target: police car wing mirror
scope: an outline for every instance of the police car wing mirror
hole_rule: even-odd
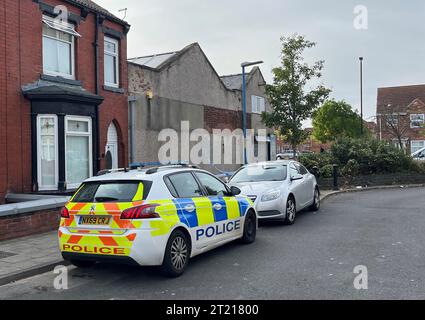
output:
[[[235,196],[240,195],[242,191],[237,187],[233,186],[231,188],[231,192],[233,196]]]

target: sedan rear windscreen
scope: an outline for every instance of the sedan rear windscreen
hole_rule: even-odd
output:
[[[109,182],[93,182],[85,183],[76,194],[71,202],[78,203],[93,203],[97,202],[101,203],[110,202],[116,202],[120,203],[136,201],[146,200],[153,182],[145,181],[113,181]]]

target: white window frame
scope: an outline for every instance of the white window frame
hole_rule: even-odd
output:
[[[38,189],[41,191],[53,191],[58,190],[59,178],[59,172],[58,139],[58,120],[57,115],[43,115],[37,115],[37,173]],[[41,185],[42,178],[41,163],[41,150],[42,152],[41,143],[41,120],[47,118],[54,118],[55,132],[55,140],[54,138],[55,144],[55,185],[47,186]]]
[[[385,121],[387,126],[398,126],[399,124],[399,119],[400,115],[396,114],[389,114],[391,115],[386,115],[386,117]]]
[[[425,147],[425,140],[412,140],[410,144],[410,148],[411,154],[412,154],[417,151]],[[415,143],[422,143],[422,147],[415,151],[413,151],[413,144]]]
[[[93,177],[93,153],[92,138],[93,134],[92,129],[92,117],[76,116],[66,116],[65,119],[65,171],[66,181],[68,181],[67,163],[67,159],[66,155],[67,151],[67,137],[72,136],[89,137],[89,177]],[[68,130],[68,121],[73,121],[88,122],[88,133],[82,132],[76,132]],[[76,189],[80,186],[81,183],[75,184],[67,184],[67,190],[71,190]]]
[[[261,114],[266,111],[266,102],[265,98],[260,96],[253,95],[251,96],[252,104],[252,113],[259,114]]]
[[[423,114],[411,114],[410,117],[410,128],[415,129],[423,128],[423,127],[425,123],[425,115]],[[423,117],[422,118],[422,125],[418,126],[413,125],[413,118],[419,116]],[[418,122],[420,122],[419,120]]]
[[[105,36],[104,38],[104,70],[105,86],[119,88],[120,82],[120,72],[119,68],[120,56],[120,44],[118,40],[110,37]],[[115,57],[115,65],[116,79],[116,83],[111,83],[106,81],[106,62],[105,64],[106,59],[105,58],[107,55],[110,56]],[[115,44],[116,48],[116,52],[112,52],[106,51],[106,47],[105,42],[110,42]]]
[[[73,24],[68,24],[64,22],[61,24],[56,23],[54,19],[47,16],[43,16],[43,23],[49,27],[57,32],[61,32],[69,34],[72,36],[72,41],[70,42],[59,39],[57,37],[53,37],[46,35],[42,32],[42,38],[47,38],[68,44],[70,44],[71,48],[71,74],[62,73],[53,71],[46,70],[43,62],[43,73],[47,75],[55,76],[59,76],[65,78],[75,80],[75,54],[76,56],[75,47],[75,37],[81,37],[75,30]],[[44,60],[44,47],[42,53]]]

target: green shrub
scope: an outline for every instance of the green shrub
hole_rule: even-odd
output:
[[[309,154],[301,155],[299,158],[300,163],[302,163],[310,172],[314,173],[321,168],[327,165],[332,164],[333,164],[332,155],[328,153],[311,153],[313,154]]]
[[[329,153],[322,153],[302,155],[299,160],[310,171],[322,177],[331,177],[333,169],[331,165],[337,164],[339,168],[341,175],[348,177],[354,177],[358,175],[380,174],[384,174],[406,172],[412,172],[425,173],[425,162],[416,162],[402,150],[385,142],[374,139],[360,139],[342,138],[334,143]]]
[[[412,161],[409,171],[414,172],[421,174],[425,174],[425,161]]]
[[[385,142],[374,139],[356,139],[342,138],[333,145],[331,153],[332,153],[334,161],[341,167],[345,167],[350,160],[355,160],[359,166],[359,174],[365,175],[372,174],[381,174],[401,172],[411,170],[413,161],[411,157],[407,155],[403,151],[392,145],[390,145]]]
[[[333,165],[329,164],[320,168],[319,172],[319,176],[323,178],[329,178],[333,177]]]
[[[359,175],[360,170],[360,166],[358,162],[354,159],[350,159],[347,163],[342,169],[341,171],[341,175],[345,177],[355,177]]]

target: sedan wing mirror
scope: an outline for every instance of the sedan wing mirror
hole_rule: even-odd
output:
[[[301,175],[297,175],[290,178],[292,179],[289,180],[293,181],[302,180],[303,178],[303,176]]]

